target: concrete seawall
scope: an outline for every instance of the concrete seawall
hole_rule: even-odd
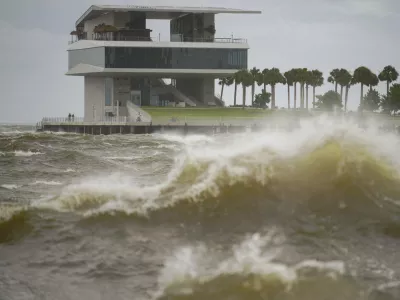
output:
[[[78,124],[58,125],[45,124],[38,128],[37,131],[60,132],[96,135],[125,134],[141,134],[164,133],[172,132],[182,134],[203,134],[226,133],[237,133],[256,130],[258,128],[241,125],[219,125],[215,126],[209,125],[198,125],[200,126],[192,125],[138,125],[82,125]]]

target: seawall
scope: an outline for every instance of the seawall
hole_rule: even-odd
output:
[[[124,134],[140,134],[163,133],[173,132],[183,134],[205,134],[228,133],[237,133],[249,131],[254,131],[258,129],[258,127],[252,126],[253,127],[242,125],[219,125],[215,126],[211,125],[102,125],[87,125],[73,124],[61,125],[44,124],[39,128],[37,128],[38,131],[55,132],[61,132],[82,134],[97,135]]]

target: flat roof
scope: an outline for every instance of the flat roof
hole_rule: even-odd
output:
[[[261,11],[253,10],[236,9],[217,7],[187,7],[165,6],[148,6],[126,5],[92,5],[76,22],[76,26],[79,26],[83,21],[94,19],[104,14],[111,12],[134,12],[132,11],[142,12],[146,13],[146,19],[173,19],[185,14],[192,13],[221,14],[219,13],[236,14],[261,14]]]

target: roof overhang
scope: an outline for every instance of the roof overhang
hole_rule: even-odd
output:
[[[165,19],[170,20],[189,13],[220,14],[222,13],[231,14],[261,14],[261,11],[251,10],[236,9],[217,7],[186,7],[164,6],[147,6],[125,5],[92,5],[76,22],[76,26],[82,25],[83,21],[94,19],[104,14],[112,12],[144,12],[147,19]]]
[[[84,64],[79,64],[67,71],[66,75],[77,76],[90,76],[113,77],[123,76],[140,77],[146,77],[148,76],[153,77],[166,78],[189,77],[200,77],[198,76],[206,77],[210,77],[217,78],[229,76],[233,74],[239,70],[231,69],[228,70],[224,69],[216,69],[218,70],[210,69],[143,69],[121,68],[105,68]]]

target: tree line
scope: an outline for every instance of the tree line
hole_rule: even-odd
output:
[[[349,71],[345,69],[335,69],[330,72],[327,82],[334,84],[334,90],[328,92],[324,95],[316,95],[316,88],[321,87],[324,83],[323,73],[318,70],[309,70],[306,68],[295,68],[283,73],[277,68],[260,70],[255,67],[250,70],[243,69],[238,71],[230,77],[222,78],[218,79],[221,86],[221,101],[223,96],[224,87],[234,85],[234,106],[237,106],[237,86],[242,85],[243,98],[242,107],[246,107],[246,89],[251,87],[251,102],[253,106],[266,107],[269,102],[272,109],[276,109],[276,86],[280,84],[287,86],[287,108],[291,110],[291,96],[290,87],[293,87],[293,108],[309,109],[309,88],[312,87],[312,107],[327,109],[337,106],[342,107],[347,111],[348,96],[350,88],[356,85],[360,85],[361,92],[360,96],[359,111],[367,110],[372,111],[380,109],[385,112],[391,113],[400,110],[400,84],[396,83],[399,75],[396,69],[392,66],[388,65],[377,75],[368,68],[364,66],[357,68],[353,74]],[[374,89],[381,82],[386,82],[386,95],[381,95]],[[256,85],[263,87],[260,94],[255,95],[255,89]],[[364,95],[364,87],[369,88],[368,94]],[[270,86],[270,93],[265,89]],[[299,106],[297,102],[298,96],[299,91]]]

